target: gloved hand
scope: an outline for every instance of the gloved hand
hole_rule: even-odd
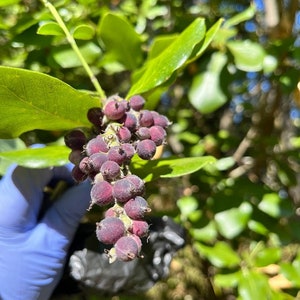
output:
[[[51,181],[55,179],[62,179],[71,182],[70,170],[66,167],[57,167],[45,169],[29,169],[17,166],[10,169],[0,182],[0,300],[34,300],[38,299],[45,300],[49,298],[60,278],[62,273],[68,248],[71,242],[80,220],[89,206],[90,198],[90,183],[86,182],[82,184],[70,187],[43,215],[40,220],[39,217],[44,195],[43,189]]]

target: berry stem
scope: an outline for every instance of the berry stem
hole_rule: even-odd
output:
[[[101,87],[100,83],[99,82],[89,66],[86,61],[77,45],[75,40],[66,26],[55,7],[47,0],[42,0],[42,1],[46,8],[48,8],[51,13],[57,22],[58,24],[64,32],[69,43],[74,51],[77,55],[82,65],[89,77],[100,97],[102,99],[106,98],[105,93]]]

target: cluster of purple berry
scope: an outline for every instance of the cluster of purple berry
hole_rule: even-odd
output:
[[[165,142],[166,134],[166,129],[170,123],[166,117],[156,112],[144,109],[145,99],[137,95],[132,97],[128,101],[118,96],[109,97],[104,104],[103,109],[99,107],[90,109],[87,115],[88,119],[93,125],[93,134],[88,138],[86,133],[79,129],[74,129],[65,136],[65,143],[71,150],[69,157],[70,161],[75,165],[72,172],[74,178],[78,183],[88,178],[92,181],[91,198],[91,207],[95,204],[102,206],[109,206],[102,221],[96,224],[96,236],[102,243],[113,246],[108,253],[111,262],[117,259],[124,261],[128,261],[140,256],[142,243],[141,238],[147,236],[149,228],[148,223],[144,220],[144,216],[151,211],[144,197],[145,191],[145,184],[143,180],[130,172],[129,166],[132,158],[136,153],[140,158],[147,160],[153,158],[156,152],[156,148]]]

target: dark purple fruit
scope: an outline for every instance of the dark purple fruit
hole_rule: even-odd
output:
[[[91,154],[102,152],[106,152],[108,151],[108,147],[105,141],[102,136],[98,135],[97,137],[92,139],[86,144],[85,149],[86,152],[88,156],[93,155]]]
[[[136,152],[140,158],[147,160],[151,159],[155,154],[156,150],[156,146],[155,142],[149,139],[144,139],[146,140],[138,141],[138,142],[136,146]]]
[[[124,236],[117,240],[117,241],[114,246],[116,251],[116,255],[119,260],[124,261],[129,261],[134,259],[139,256],[139,248],[137,243],[132,237],[128,236]]]
[[[131,139],[131,133],[130,131],[127,127],[123,126],[121,127],[120,127],[117,133],[117,136],[120,142],[125,143],[130,141]]]
[[[72,176],[74,180],[78,183],[83,182],[86,178],[87,180],[88,175],[80,170],[79,166],[74,166],[74,169],[73,167],[71,174],[72,172]]]
[[[138,220],[133,220],[132,223],[132,227],[130,231],[134,234],[141,238],[147,236],[149,232],[149,226],[147,222],[146,221]]]
[[[160,126],[155,125],[155,126],[150,127],[149,130],[151,140],[156,144],[156,146],[162,145],[166,137],[166,131]]]
[[[139,125],[142,127],[148,127],[152,126],[154,122],[153,117],[151,111],[147,110],[144,110],[140,112],[139,121]]]
[[[69,161],[75,165],[79,165],[80,162],[83,158],[82,150],[72,150],[69,154]]]
[[[171,123],[166,116],[160,114],[154,111],[152,111],[153,121],[154,119],[154,125],[160,126],[164,128],[164,129],[168,127]]]
[[[111,148],[110,148],[108,152],[108,159],[115,162],[120,165],[122,165],[127,158],[127,156],[125,152],[122,148],[123,147],[115,146]]]
[[[87,140],[85,135],[83,131],[79,129],[74,129],[66,134],[64,138],[65,143],[67,147],[71,148],[73,150],[82,150]]]
[[[140,220],[144,218],[145,214],[150,212],[151,210],[149,207],[147,201],[142,197],[138,196],[133,199],[128,200],[125,204],[124,207],[124,209],[126,213],[128,216],[129,217],[134,220]]]
[[[89,108],[87,115],[88,120],[94,125],[99,128],[102,126],[102,122],[104,114],[101,108],[99,107],[95,107],[90,109]]]
[[[90,194],[91,196],[92,204],[96,204],[100,206],[102,206],[115,203],[114,202],[114,200],[112,192],[112,186],[109,182],[105,181],[97,181],[92,187]]]
[[[142,96],[138,95],[134,95],[136,96],[132,96],[129,100],[129,104],[132,109],[136,111],[140,111],[144,106],[145,104],[145,100]]]
[[[134,132],[136,130],[138,123],[138,121],[136,117],[133,113],[129,112],[127,112],[124,117],[124,118],[119,121],[132,132]]]
[[[105,217],[101,222],[97,223],[96,234],[99,241],[105,244],[113,244],[117,242],[125,233],[125,228],[124,224],[119,218],[115,217]]]
[[[131,181],[134,184],[135,188],[135,194],[139,196],[143,195],[143,194],[145,190],[145,183],[141,178],[136,175],[132,174],[130,174],[126,176],[126,179]]]
[[[115,179],[120,176],[121,170],[120,166],[115,162],[110,160],[106,160],[102,165],[100,169],[101,174],[102,174],[105,179],[111,181]]]
[[[135,197],[135,185],[129,180],[125,178],[118,180],[114,183],[113,188],[113,197],[119,202],[123,203],[134,197]]]
[[[108,155],[105,153],[99,152],[101,153],[95,153],[93,154],[88,158],[88,162],[91,169],[95,172],[100,172],[100,169],[104,162],[108,161]]]
[[[123,101],[118,101],[117,99],[111,98],[106,103],[103,109],[105,116],[111,120],[117,120],[123,117],[127,109],[126,106]]]
[[[150,139],[150,132],[148,127],[140,127],[136,132],[136,134],[140,140],[149,139]]]

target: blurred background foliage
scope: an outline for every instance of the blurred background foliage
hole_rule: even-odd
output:
[[[204,17],[208,29],[222,17],[223,23],[209,48],[200,58],[193,59],[164,84],[145,93],[145,97],[149,99],[148,107],[166,115],[172,122],[164,155],[174,154],[180,157],[213,155],[218,161],[195,173],[175,179],[165,179],[148,183],[147,192],[154,215],[170,215],[187,229],[187,245],[177,253],[170,265],[170,275],[144,294],[136,296],[116,295],[110,299],[292,299],[300,297],[300,233],[299,229],[300,183],[299,146],[300,107],[300,41],[299,37],[300,17],[298,0],[219,1],[191,0],[151,0],[139,1],[59,0],[52,2],[77,40],[81,51],[108,95],[117,93],[124,97],[139,77],[142,66],[156,56],[182,31],[198,17]],[[24,68],[45,73],[60,79],[77,89],[95,90],[65,37],[52,22],[52,17],[41,2],[36,0],[1,0],[0,5],[0,60],[2,65]],[[61,134],[35,131],[20,136],[25,145],[38,141],[47,142],[56,140]],[[78,295],[71,299],[101,299],[92,295]],[[21,147],[19,140],[10,147]]]

